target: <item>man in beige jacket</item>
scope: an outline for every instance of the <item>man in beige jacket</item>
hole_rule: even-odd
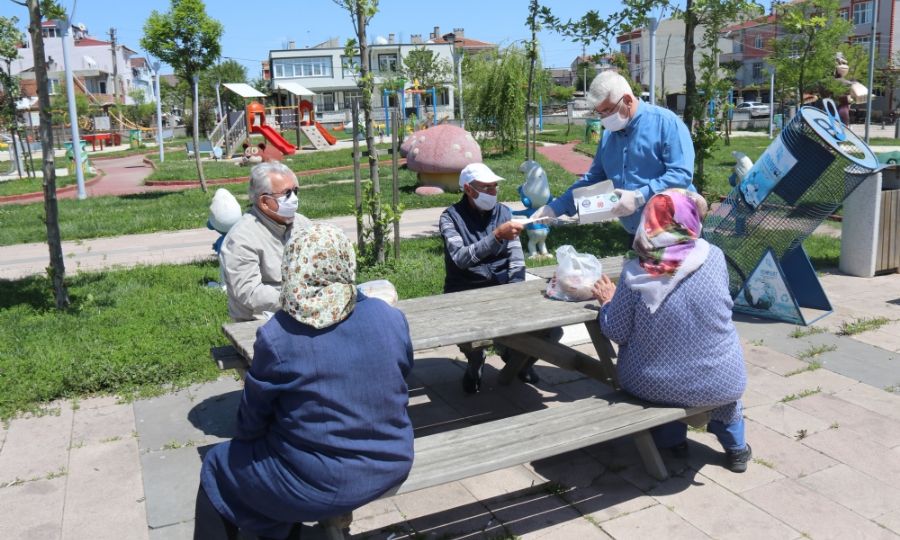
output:
[[[250,174],[249,197],[252,207],[229,231],[224,240],[220,254],[220,261],[227,289],[229,314],[234,321],[244,321],[266,318],[267,312],[272,313],[279,309],[279,297],[282,280],[281,270],[284,247],[295,227],[307,227],[311,224],[310,220],[296,212],[298,205],[298,182],[294,173],[286,166],[278,162],[265,162],[254,167]]]

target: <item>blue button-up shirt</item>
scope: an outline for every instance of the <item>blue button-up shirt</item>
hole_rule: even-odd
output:
[[[616,132],[605,130],[589,171],[560,197],[548,203],[557,215],[576,215],[573,193],[574,189],[591,185],[607,179],[612,180],[615,188],[641,191],[646,202],[655,194],[670,188],[687,188],[693,191],[692,180],[695,154],[690,134],[685,124],[672,112],[664,108],[639,102],[637,111],[626,127]],[[633,235],[638,226],[642,209],[640,207],[634,214],[620,218],[622,226]]]

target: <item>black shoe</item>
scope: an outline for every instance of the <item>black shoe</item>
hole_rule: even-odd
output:
[[[536,372],[533,366],[529,366],[518,373],[518,378],[522,381],[529,384],[537,384],[540,380],[540,378]]]
[[[688,458],[690,453],[688,443],[684,442],[671,447],[670,446],[669,450],[673,457],[679,459],[683,460]]]
[[[735,473],[742,473],[746,471],[749,463],[752,458],[752,450],[749,444],[746,444],[745,449],[737,451],[726,450],[726,468]]]
[[[463,390],[468,394],[474,394],[479,392],[480,390],[481,381],[480,377],[473,377],[466,371],[462,380]]]

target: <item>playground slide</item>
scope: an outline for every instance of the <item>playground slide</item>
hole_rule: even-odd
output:
[[[276,148],[285,155],[290,155],[296,153],[296,147],[292,145],[286,140],[276,131],[272,127],[265,125],[260,126],[254,126],[253,131],[256,133],[260,133]]]
[[[323,125],[318,122],[314,122],[317,129],[323,137],[328,143],[329,145],[333,145],[338,141]]]

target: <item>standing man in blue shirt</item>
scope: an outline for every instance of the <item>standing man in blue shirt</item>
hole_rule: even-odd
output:
[[[672,112],[667,109],[645,103],[635,97],[628,82],[616,72],[609,70],[598,74],[591,83],[588,99],[600,116],[604,131],[592,164],[588,172],[562,195],[537,211],[532,217],[574,215],[578,212],[574,203],[573,190],[609,179],[613,182],[619,200],[612,212],[631,236],[635,234],[644,204],[655,194],[670,188],[685,188],[695,192],[692,182],[695,156],[691,137],[686,125]]]

